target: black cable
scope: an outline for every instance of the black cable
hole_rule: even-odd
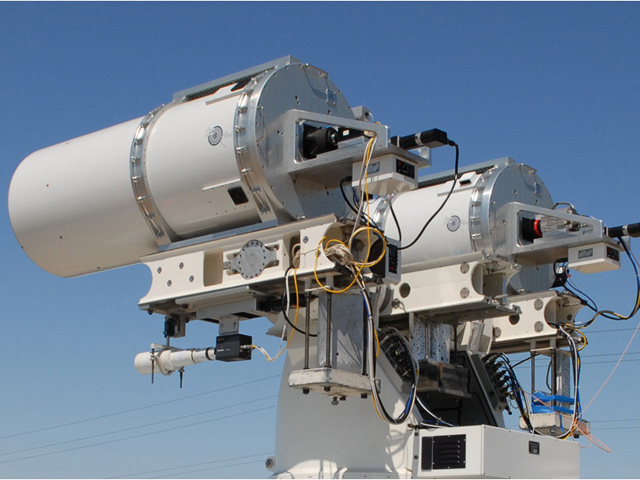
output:
[[[407,419],[411,412],[414,403],[414,399],[417,394],[418,371],[408,342],[397,329],[390,327],[389,330],[389,334],[384,336],[380,341],[380,347],[381,351],[384,351],[383,345],[392,337],[394,336],[402,343],[406,354],[411,358],[409,362],[411,366],[412,381],[411,390],[403,412],[398,417],[394,417],[388,413],[380,397],[377,385],[373,393],[376,397],[377,404],[380,409],[380,412],[385,418],[388,423],[396,425],[403,423]]]
[[[523,390],[519,382],[508,357],[502,353],[501,358],[508,376],[508,381],[511,392],[521,416],[530,432],[534,431],[533,427],[530,421],[529,414],[525,406],[526,401],[523,397]]]
[[[549,363],[547,367],[546,378],[546,386],[551,393],[552,389],[550,382],[550,375],[552,363],[551,357],[549,360]]]
[[[590,326],[600,315],[608,319],[616,321],[623,321],[631,319],[637,313],[640,308],[640,276],[637,262],[634,255],[631,252],[625,241],[620,237],[618,238],[630,261],[635,273],[636,279],[636,294],[635,303],[633,308],[629,315],[625,316],[617,314],[611,310],[595,310],[595,314],[590,319],[583,323],[579,324],[573,324],[572,327],[582,329]],[[591,300],[595,304],[596,303]]]
[[[356,214],[359,212],[349,200],[345,192],[344,188],[344,184],[349,181],[351,181],[352,177],[344,177],[340,182],[340,190],[343,198],[348,207]]]
[[[391,200],[389,204],[390,211],[394,220],[398,233],[398,242],[402,242],[402,234],[401,230],[400,225],[395,212],[393,208],[393,204]]]
[[[353,190],[353,197],[354,203],[350,202],[344,190],[344,184],[351,181],[351,177],[344,177],[340,182],[340,190],[343,198],[345,202],[349,208],[354,214],[358,215],[359,209],[358,211],[359,201],[355,194],[355,190]],[[373,219],[367,217],[363,211],[361,214],[360,221],[363,223],[368,223],[376,228],[376,229],[381,230]]]
[[[512,368],[515,368],[528,361],[532,359],[533,357],[533,355],[530,355],[530,356],[512,365]]]
[[[286,297],[287,296],[283,295],[283,308],[282,312],[285,319],[290,326],[296,331],[306,336],[306,332],[295,325],[291,322],[287,314],[286,309]],[[310,338],[311,337],[317,337],[317,333],[315,334],[309,333]]]
[[[291,321],[288,316],[287,312],[286,297],[286,291],[282,297],[282,312],[285,319],[288,324],[296,331],[306,336],[306,332],[298,327],[293,323]],[[289,271],[294,267],[289,267],[285,273],[285,281],[287,281]],[[315,334],[309,333],[309,337],[317,337],[317,333]],[[299,305],[299,295],[296,298],[296,305]]]
[[[596,302],[588,295],[577,287],[574,283],[568,280],[564,287],[567,291],[575,296],[587,307],[594,312],[597,312],[598,310]]]
[[[456,186],[459,175],[459,147],[454,141],[450,145],[455,147],[456,152],[455,156],[454,177],[451,188],[448,193],[446,197],[440,206],[427,221],[415,239],[409,244],[401,247],[397,250],[404,250],[409,248],[413,246],[419,240],[426,229],[434,219],[442,210],[447,203]]]

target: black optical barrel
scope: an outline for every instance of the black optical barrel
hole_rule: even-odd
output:
[[[404,149],[409,150],[425,146],[431,148],[435,148],[446,145],[451,145],[452,143],[448,138],[447,133],[438,129],[432,129],[401,137],[400,136],[392,137],[390,143]]]
[[[640,222],[636,223],[613,227],[607,229],[607,235],[610,237],[615,238],[623,236],[628,236],[636,238],[636,237],[640,237]]]

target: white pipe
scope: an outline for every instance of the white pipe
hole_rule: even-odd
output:
[[[215,360],[215,349],[212,347],[200,349],[192,349],[182,350],[168,347],[158,352],[150,351],[140,353],[135,357],[134,362],[135,367],[140,374],[145,375],[158,371],[164,375],[169,375],[175,371],[186,366]]]

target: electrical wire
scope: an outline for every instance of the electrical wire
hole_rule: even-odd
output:
[[[640,322],[639,322],[629,340],[626,346],[617,362],[609,375],[600,387],[586,406],[583,411],[583,412],[587,410],[592,404],[602,391],[611,379],[619,366],[622,362],[635,337],[640,329]]]
[[[575,292],[568,289],[582,301],[591,309],[594,310],[594,315],[588,320],[582,323],[575,323],[571,325],[571,328],[576,329],[582,329],[590,326],[600,315],[608,319],[618,321],[628,320],[635,316],[640,308],[640,275],[638,266],[638,262],[635,256],[622,238],[618,238],[633,267],[636,279],[636,296],[633,308],[628,315],[623,315],[610,310],[598,310],[594,301],[587,297],[593,303],[593,307],[589,305],[589,302]],[[565,283],[565,290],[567,287]]]
[[[349,200],[344,189],[344,185],[348,182],[352,181],[351,177],[344,177],[340,182],[340,190],[344,201],[351,211],[356,215],[358,215],[359,208],[356,207],[359,206],[359,203],[355,190],[352,189],[353,193],[353,203]],[[379,229],[379,228],[374,220],[363,215],[360,218],[360,222],[364,221],[366,223],[372,224]]]
[[[510,362],[509,358],[505,354],[501,354],[497,357],[500,359],[507,376],[506,378],[509,390],[511,393],[511,397],[515,402],[517,408],[529,431],[533,432],[533,427],[530,420],[530,415],[527,401],[524,395],[524,391]]]
[[[303,335],[306,335],[306,332],[298,327],[290,320],[287,313],[290,307],[289,283],[287,279],[289,271],[294,267],[289,267],[285,273],[285,293],[282,299],[283,305],[283,309],[282,313],[286,321],[290,326],[292,328]],[[309,337],[317,337],[317,334],[309,333]],[[300,298],[296,297],[296,306],[298,303]]]
[[[419,371],[416,361],[412,354],[410,346],[405,338],[395,329],[391,330],[404,346],[405,350],[411,361],[412,379],[411,389],[403,411],[396,417],[392,416],[386,409],[380,397],[380,392],[375,377],[375,358],[373,341],[375,332],[374,319],[368,293],[363,283],[358,282],[362,293],[367,315],[367,331],[368,353],[367,357],[368,365],[367,369],[368,373],[374,409],[379,418],[388,423],[396,425],[404,423],[408,418],[414,407],[417,395],[417,387]],[[380,342],[381,346],[385,341],[385,338]]]
[[[451,145],[455,147],[455,157],[454,176],[451,187],[447,195],[442,203],[438,208],[427,221],[422,228],[418,234],[412,242],[405,246],[400,247],[399,250],[404,250],[409,248],[416,244],[421,237],[424,232],[438,214],[440,213],[447,203],[453,192],[457,184],[459,177],[459,147],[454,141]]]
[[[295,332],[299,314],[299,301],[296,302],[295,317],[292,326],[294,327],[291,331],[286,344],[284,348],[278,350],[277,354],[272,358],[267,351],[262,347],[253,345],[249,347],[256,350],[264,355],[268,362],[274,362],[287,350],[291,343]],[[297,300],[299,300],[299,295],[297,279],[297,266],[293,270],[295,292]],[[288,292],[288,276],[289,268],[285,276],[286,288]],[[281,342],[283,341],[286,330],[284,327],[281,338]]]
[[[273,395],[248,401],[233,404],[204,411],[176,417],[154,422],[102,433],[72,439],[23,449],[0,453],[0,457],[53,447],[62,445],[116,434],[153,426],[203,415],[240,406],[247,405],[271,399],[277,398],[279,395]]]
[[[396,226],[398,234],[398,242],[402,242],[402,234],[399,222],[393,207],[393,202],[391,199],[389,202],[389,208],[392,215],[392,217]]]
[[[456,425],[450,423],[445,421],[441,418],[436,415],[427,407],[419,396],[416,399],[416,401],[419,405],[424,411],[438,422],[442,426],[451,427],[455,427]],[[431,427],[435,426],[433,425],[426,424],[427,426]]]
[[[244,382],[214,390],[204,392],[175,399],[125,410],[120,411],[65,423],[17,433],[1,436],[0,440],[52,430],[81,424],[136,412],[165,405],[188,400],[202,396],[209,395],[248,385],[277,378],[281,378],[280,374]]]
[[[245,455],[237,457],[221,459],[212,461],[193,464],[182,465],[173,467],[166,467],[159,469],[145,471],[109,477],[104,477],[108,480],[120,479],[128,477],[139,477],[143,475],[165,472],[169,470],[176,470],[214,464],[224,462],[240,460],[256,457],[264,457],[272,454],[272,452],[265,452],[257,454]],[[216,468],[223,468],[227,466],[222,466],[220,467],[213,467]],[[189,472],[182,472],[185,473],[193,473],[193,471]]]
[[[270,406],[220,417],[213,419],[187,424],[165,429],[135,435],[91,444],[68,448],[66,449],[43,453],[7,460],[0,461],[0,464],[8,463],[58,454],[73,451],[119,442],[121,441],[144,437],[149,438],[156,434],[168,432],[173,432],[176,430],[195,426],[199,426],[205,423],[209,423],[226,419],[250,414],[276,408],[275,404],[274,406]]]
[[[579,352],[580,352],[572,335],[567,331],[563,325],[559,325],[558,329],[565,337],[569,345],[570,351],[572,357],[573,373],[574,400],[572,421],[569,431],[559,438],[565,439],[571,437],[582,419],[582,413],[580,399],[580,388],[579,390],[580,381],[581,361]]]
[[[153,479],[158,478],[169,478],[178,475],[182,476],[184,479],[184,475],[192,473],[223,469],[225,468],[241,466],[257,463],[264,463],[264,459],[255,460],[246,462],[243,462],[226,465],[202,469],[193,470],[171,474],[164,475],[160,475],[149,477]]]

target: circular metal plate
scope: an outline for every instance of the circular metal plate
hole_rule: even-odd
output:
[[[263,243],[257,240],[251,240],[242,247],[237,257],[239,268],[239,272],[244,279],[251,279],[260,275],[266,267],[268,263],[267,249]]]

